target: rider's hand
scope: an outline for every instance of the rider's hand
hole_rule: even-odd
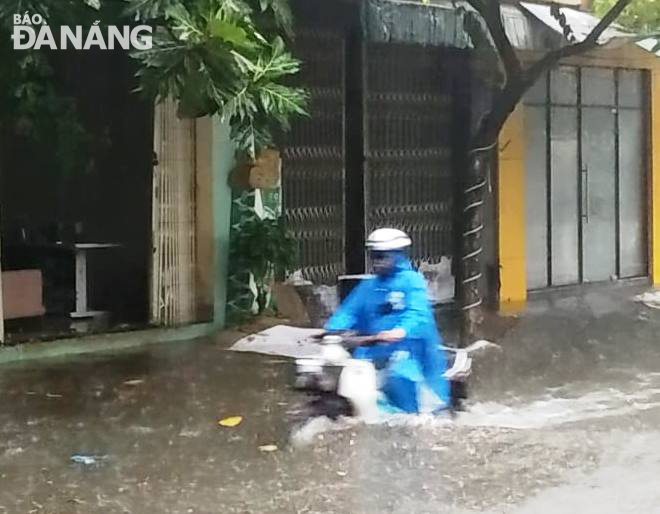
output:
[[[389,330],[380,332],[376,337],[381,341],[391,343],[400,341],[406,337],[406,333],[404,329],[400,328],[397,328]]]

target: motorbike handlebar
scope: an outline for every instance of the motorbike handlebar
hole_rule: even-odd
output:
[[[314,339],[321,341],[327,336],[336,336],[341,338],[341,345],[347,349],[351,349],[360,346],[375,344],[381,342],[375,335],[361,336],[354,332],[326,332],[315,336]]]

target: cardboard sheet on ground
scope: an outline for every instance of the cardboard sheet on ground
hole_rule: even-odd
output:
[[[317,356],[320,352],[321,346],[313,340],[313,336],[322,333],[323,329],[317,329],[301,328],[284,325],[278,325],[263,331],[253,334],[239,340],[229,349],[233,351],[248,352],[297,358]]]

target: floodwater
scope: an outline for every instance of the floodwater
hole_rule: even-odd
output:
[[[1,366],[0,372],[0,513],[433,513],[481,514],[632,513],[660,513],[660,354],[660,312],[630,301],[641,286],[615,286],[607,288],[569,291],[533,298],[527,311],[497,341],[504,350],[478,356],[468,410],[454,419],[401,416],[376,425],[318,419],[304,424],[297,418],[303,399],[286,388],[291,370],[287,360],[228,352],[223,339],[153,346],[136,351]],[[218,419],[242,415],[242,422],[234,427],[218,426]],[[81,456],[82,463],[71,462],[74,455]]]

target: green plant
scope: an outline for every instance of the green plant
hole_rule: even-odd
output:
[[[140,63],[139,76],[142,90],[149,95],[162,98],[170,96],[178,100],[180,117],[197,117],[218,114],[227,119],[239,151],[254,159],[261,149],[273,144],[273,129],[287,129],[289,117],[296,115],[304,115],[307,96],[304,90],[286,85],[283,79],[299,71],[300,62],[288,52],[282,35],[290,31],[291,17],[288,4],[283,0],[128,0],[130,14],[136,18],[156,25],[152,49],[136,51],[132,54]]]
[[[89,25],[97,19],[106,24],[144,23],[154,28],[153,49],[135,51],[131,54],[139,63],[140,88],[148,97],[159,98],[172,97],[179,102],[179,116],[193,118],[218,114],[228,121],[239,152],[254,160],[261,149],[273,145],[274,131],[288,128],[289,119],[296,115],[304,115],[307,95],[303,89],[286,85],[286,78],[298,72],[300,64],[287,50],[284,38],[292,33],[292,17],[287,0],[1,0],[0,5],[0,30],[12,31],[13,15],[19,13],[41,14],[52,26],[67,25]],[[13,52],[7,57],[11,60],[20,59],[19,53]],[[8,42],[10,35],[0,34]]]
[[[283,218],[275,219],[261,219],[254,217],[241,222],[241,229],[232,233],[231,250],[231,259],[236,268],[249,272],[253,275],[257,290],[257,298],[258,312],[262,313],[268,306],[268,296],[272,282],[276,280],[282,280],[287,272],[291,271],[296,261],[296,242],[285,226]]]

